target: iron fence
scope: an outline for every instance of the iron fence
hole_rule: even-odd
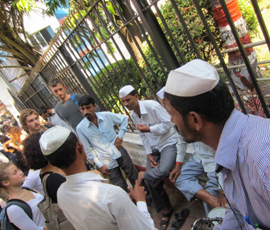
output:
[[[259,69],[254,67],[260,64],[250,58],[249,54],[252,48],[245,46],[241,36],[242,32],[235,24],[235,19],[227,5],[235,0],[227,1],[223,0],[217,1],[194,0],[190,1],[178,0],[115,0],[109,1],[97,0],[85,5],[81,0],[68,16],[50,44],[48,49],[37,64],[32,75],[22,89],[19,95],[27,107],[36,109],[43,105],[53,107],[58,100],[49,92],[48,83],[53,76],[62,79],[67,87],[69,93],[74,92],[91,95],[102,110],[108,110],[119,113],[127,112],[119,100],[118,91],[123,85],[131,84],[135,87],[142,98],[148,98],[157,99],[156,92],[165,84],[167,76],[170,70],[174,69],[195,58],[204,59],[217,67],[224,79],[228,81],[230,85],[237,104],[244,113],[251,112],[249,102],[252,98],[258,103],[255,110],[262,110],[265,116],[269,117],[269,106],[263,91],[267,85],[262,88],[258,82]],[[270,40],[266,25],[256,0],[251,0],[250,4],[253,8],[260,26],[264,40],[260,43],[248,46],[264,45],[269,54],[270,49]],[[216,11],[216,4],[222,12],[227,21],[232,35],[236,41],[233,49],[229,49],[226,42],[223,38],[221,27]],[[233,70],[243,68],[247,71],[249,81],[246,88],[241,88],[232,76],[236,72]],[[243,64],[230,65],[228,58],[228,53],[239,52]],[[260,63],[270,63],[270,58]]]

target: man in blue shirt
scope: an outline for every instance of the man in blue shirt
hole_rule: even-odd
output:
[[[176,124],[181,135],[186,142],[190,142],[201,141],[216,150],[215,155],[215,160],[217,164],[217,172],[221,172],[223,180],[224,191],[228,202],[228,207],[222,224],[213,229],[254,229],[258,227],[261,229],[270,229],[270,188],[270,120],[258,116],[250,115],[245,115],[234,108],[234,102],[227,85],[220,78],[216,69],[206,62],[198,59],[196,59],[169,73],[165,89],[166,107],[171,116],[171,121]]]
[[[127,192],[127,184],[121,172],[120,168],[124,171],[133,186],[135,185],[135,181],[138,177],[138,173],[131,159],[126,150],[122,147],[123,137],[127,129],[128,119],[125,115],[108,112],[95,112],[96,106],[94,99],[86,95],[80,98],[78,102],[81,113],[86,117],[79,123],[76,129],[77,134],[84,147],[89,159],[93,160],[102,173],[108,175],[111,183],[120,186]],[[120,125],[119,131],[117,137],[114,127],[116,125]]]

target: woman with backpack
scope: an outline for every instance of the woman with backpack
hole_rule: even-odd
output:
[[[44,216],[46,220],[46,225],[49,230],[59,229],[68,230],[73,230],[74,228],[64,215],[62,211],[57,204],[57,191],[61,184],[66,181],[66,179],[62,170],[48,163],[48,162],[43,155],[40,148],[39,141],[41,133],[30,134],[23,142],[24,148],[24,153],[28,166],[32,169],[36,170],[40,169],[40,177],[42,182],[44,193],[44,200],[39,204],[39,208]]]
[[[47,229],[45,224],[45,220],[42,214],[39,210],[37,206],[43,199],[42,195],[22,188],[21,186],[24,181],[25,177],[21,170],[18,169],[14,164],[10,163],[0,163],[0,186],[1,192],[6,192],[7,204],[2,222],[2,227],[4,230],[8,228],[3,226],[9,226],[8,230],[9,229],[14,229],[29,230],[27,229],[36,230],[40,230]],[[7,222],[3,222],[4,219]]]

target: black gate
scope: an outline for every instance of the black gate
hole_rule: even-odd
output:
[[[247,42],[248,37],[245,28],[239,28],[239,23],[242,19],[240,11],[235,12],[237,0],[211,0],[165,0],[113,0],[109,1],[97,0],[84,4],[82,0],[76,5],[50,44],[50,46],[35,68],[35,72],[24,86],[19,95],[27,107],[36,109],[43,105],[53,107],[56,101],[46,86],[51,77],[60,77],[65,83],[69,92],[76,92],[92,95],[102,110],[107,110],[123,113],[125,109],[119,100],[118,91],[123,85],[132,84],[137,90],[142,98],[152,98],[157,99],[155,93],[164,86],[169,71],[178,67],[195,58],[203,59],[214,65],[219,70],[220,74],[230,85],[238,107],[245,113],[252,113],[269,116],[267,97],[268,87],[267,78],[261,77],[259,66],[270,62],[270,57],[258,63],[252,47],[260,45],[264,47],[269,56],[270,46],[270,40],[266,25],[257,1],[253,0],[247,2],[253,11],[261,30],[263,40],[255,43]],[[246,80],[241,76],[235,80],[233,76],[243,72],[247,75]],[[229,43],[234,39],[233,46]],[[236,63],[234,57],[239,57]]]

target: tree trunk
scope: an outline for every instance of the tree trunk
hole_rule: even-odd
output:
[[[135,56],[138,61],[141,59],[141,54],[138,48],[138,46],[141,47],[144,40],[144,39],[142,36],[141,31],[137,24],[136,25],[134,21],[133,23],[129,23],[126,27],[122,32],[123,35],[127,42],[130,46]],[[120,6],[122,10],[122,12],[126,20],[127,21],[131,21],[134,16],[134,14],[131,8],[130,1],[131,0],[116,0],[117,2]],[[134,40],[135,39],[137,43],[137,46]]]

